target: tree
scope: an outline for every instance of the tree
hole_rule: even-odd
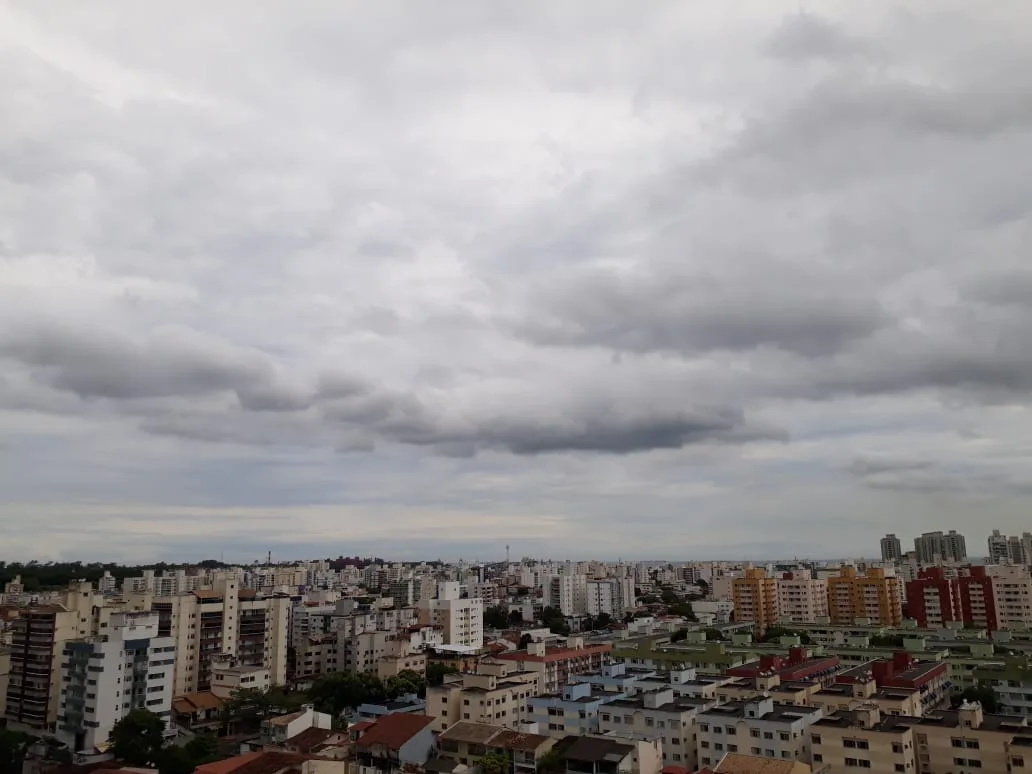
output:
[[[24,759],[30,747],[34,741],[33,737],[21,732],[0,728],[0,772],[21,772]]]
[[[873,647],[886,648],[903,648],[904,644],[902,635],[874,635],[869,638],[869,645]]]
[[[976,701],[980,703],[984,712],[992,714],[999,711],[999,696],[991,686],[981,685],[967,688],[962,692],[951,695],[951,703],[954,708],[958,706],[965,701]]]
[[[504,753],[495,751],[496,752],[490,752],[478,759],[477,763],[481,770],[482,774],[506,774],[511,768],[509,759]]]
[[[518,609],[513,609],[509,614],[509,626],[517,626],[523,622],[523,617],[522,612]]]
[[[610,625],[613,621],[612,617],[609,613],[603,612],[594,618],[595,627],[600,628],[604,628]]]
[[[384,683],[384,692],[387,699],[392,700],[406,694],[416,694],[425,697],[426,689],[426,678],[412,670],[402,670],[399,674],[388,678]]]
[[[537,770],[538,774],[558,774],[566,770],[566,765],[559,752],[553,747],[541,757],[537,765]]]
[[[196,766],[192,758],[185,748],[172,745],[160,751],[157,762],[158,774],[193,774]]]
[[[566,618],[561,611],[553,607],[545,607],[542,612],[542,621],[549,629],[552,633],[566,636],[570,634],[570,628],[566,622]]]
[[[218,742],[217,737],[213,734],[205,733],[201,733],[192,738],[183,748],[183,749],[192,765],[196,767],[213,761],[219,758],[218,751]]]
[[[773,642],[778,640],[784,636],[795,636],[799,638],[802,645],[812,645],[812,639],[806,633],[779,626],[769,627],[761,638],[761,642]]]
[[[136,709],[129,713],[114,725],[110,734],[111,752],[115,758],[131,766],[148,766],[158,762],[164,741],[164,723],[160,717],[145,709]]]
[[[725,635],[719,629],[713,628],[708,628],[704,630],[708,641],[722,641],[726,639]]]
[[[484,619],[483,623],[485,628],[504,629],[508,627],[510,622],[507,608],[503,605],[489,607],[484,610]]]
[[[687,639],[688,629],[680,629],[672,634],[670,640],[671,643],[676,643]]]
[[[704,596],[709,595],[710,587],[708,582],[701,578],[700,578],[695,581],[695,585],[701,589]]]
[[[524,633],[521,637],[518,644],[519,649],[526,649],[533,641],[533,637],[528,633]]]
[[[430,686],[440,686],[443,682],[446,675],[458,673],[459,669],[453,665],[436,662],[427,664],[426,675],[427,684]]]

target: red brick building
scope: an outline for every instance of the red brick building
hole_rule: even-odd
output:
[[[921,570],[918,578],[906,583],[907,615],[917,621],[919,626],[925,628],[943,627],[952,622],[960,622],[965,625],[994,630],[998,627],[992,578],[987,575],[985,567],[962,567],[957,578],[947,578],[943,569],[937,567]]]

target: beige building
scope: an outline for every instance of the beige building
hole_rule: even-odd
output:
[[[483,622],[484,610],[483,600],[478,598],[461,598],[458,583],[454,582],[443,582],[438,584],[437,598],[421,600],[418,605],[418,620],[420,625],[439,628],[443,635],[443,644],[479,648],[484,644]]]
[[[878,690],[875,681],[871,680],[832,684],[814,693],[809,697],[808,702],[811,706],[820,707],[826,715],[839,711],[850,711],[873,705],[877,707],[882,716],[901,715],[920,716],[923,710],[920,690],[911,688],[889,688]]]
[[[786,620],[791,623],[811,623],[828,616],[828,588],[826,579],[814,578],[795,572],[786,572],[777,581],[777,599],[779,614],[782,620]]]
[[[60,676],[63,650],[67,641],[85,638],[99,633],[108,626],[112,608],[106,607],[103,598],[96,594],[89,583],[78,583],[62,594],[59,603],[25,608],[12,622],[12,637],[9,659],[9,674],[7,678],[5,718],[11,723],[33,729],[49,727],[56,723],[60,706]]]
[[[599,732],[635,739],[657,740],[661,743],[662,763],[666,765],[686,767],[690,772],[698,768],[696,718],[699,712],[713,705],[712,701],[675,697],[673,690],[669,688],[628,699],[618,700],[602,705],[599,711]]]
[[[446,676],[443,685],[427,687],[425,713],[433,718],[433,731],[441,731],[458,722],[465,721],[517,728],[527,717],[527,699],[540,694],[540,676],[535,672],[521,672],[512,664],[484,659],[478,665],[476,673],[463,673]]]
[[[513,663],[518,670],[537,672],[540,677],[541,691],[545,693],[558,693],[573,675],[595,674],[601,671],[602,667],[611,661],[612,646],[608,644],[597,644],[585,645],[582,637],[571,637],[567,639],[565,647],[549,647],[543,642],[532,642],[523,650],[498,654],[496,659]]]
[[[538,734],[518,732],[502,726],[462,721],[451,726],[438,737],[438,748],[440,757],[473,769],[480,758],[492,753],[499,753],[507,758],[513,774],[536,774],[539,762],[552,748],[557,740]]]
[[[778,581],[767,576],[763,569],[751,568],[746,570],[743,577],[735,578],[732,583],[732,597],[736,623],[754,623],[754,631],[761,635],[769,628],[775,625],[779,617],[778,600]]]
[[[212,660],[222,655],[235,657],[237,665],[265,667],[273,685],[285,684],[288,647],[288,623],[290,600],[284,596],[260,598],[253,591],[240,589],[237,578],[226,578],[217,582],[215,589],[199,590],[168,597],[154,597],[149,594],[133,594],[128,601],[134,609],[151,609],[159,614],[159,636],[171,636],[176,642],[176,656],[174,694],[178,696],[210,689],[212,681]]]
[[[840,568],[838,575],[828,578],[828,615],[832,624],[848,625],[862,619],[876,625],[898,628],[902,621],[902,595],[900,579],[883,568],[870,568],[861,576],[854,567],[845,566]]]
[[[0,718],[6,717],[6,709],[7,691],[10,674],[10,649],[0,645]]]
[[[712,770],[714,774],[812,774],[813,770],[809,765],[800,761],[791,761],[785,760],[775,761],[759,756],[747,755],[736,753],[728,753]]]
[[[1000,629],[1021,630],[1032,629],[1032,579],[1027,566],[1002,565],[1004,566],[988,566],[987,571],[993,582],[993,587],[997,624]]]
[[[776,760],[810,762],[810,726],[822,717],[821,709],[779,704],[769,697],[758,697],[751,700],[734,702],[710,708],[698,714],[696,720],[697,728],[699,765],[704,767],[716,765],[726,753],[739,753]]]
[[[1023,717],[986,715],[978,704],[966,704],[954,711],[940,711],[925,717],[892,716],[883,718],[874,706],[851,712],[839,712],[811,727],[811,739],[815,768],[818,764],[828,766],[829,774],[865,769],[875,772],[917,772],[921,774],[967,774],[971,772],[1019,772],[1032,767],[1032,744],[1032,731]]]

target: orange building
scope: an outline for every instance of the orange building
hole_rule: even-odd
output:
[[[838,625],[851,625],[858,619],[869,619],[872,625],[900,627],[902,619],[902,605],[900,581],[898,577],[886,574],[883,568],[870,568],[862,575],[857,573],[855,567],[841,567],[839,574],[828,579],[828,609],[831,623]]]
[[[763,569],[752,568],[745,570],[744,576],[733,580],[732,593],[735,622],[753,622],[755,631],[759,636],[776,624],[779,616],[777,579],[768,577]]]

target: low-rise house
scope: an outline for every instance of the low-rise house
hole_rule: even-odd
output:
[[[659,741],[630,740],[621,737],[597,736],[568,736],[556,742],[555,749],[568,774],[660,774],[662,763]]]
[[[195,774],[348,774],[348,762],[342,761],[316,760],[308,756],[280,751],[259,751],[246,753],[227,759],[199,766],[195,770]]]
[[[286,740],[281,746],[284,751],[330,759],[339,760],[347,757],[351,749],[349,732],[330,729],[311,727]]]
[[[753,700],[732,702],[706,709],[696,716],[699,761],[702,766],[713,766],[728,752],[746,754],[781,760],[810,762],[810,742],[809,727],[823,716],[819,708],[778,704],[770,697],[761,697]]]
[[[509,762],[509,771],[515,774],[535,774],[539,763],[555,743],[555,739],[539,734],[521,732],[495,725],[461,722],[444,731],[438,738],[439,756],[461,766],[472,768],[476,766],[479,759],[490,754],[503,755]],[[454,767],[437,767],[442,770],[454,771]]]
[[[423,715],[404,713],[389,714],[370,723],[361,730],[354,742],[355,758],[357,769],[353,774],[389,774],[401,770],[403,766],[424,766],[432,756],[436,744],[432,727],[434,718]]]
[[[299,711],[266,719],[262,724],[262,741],[267,744],[280,745],[304,731],[311,728],[324,729],[332,729],[332,716],[326,713],[316,712],[313,705],[306,705]]]
[[[418,714],[425,713],[426,707],[426,701],[420,698],[415,694],[403,694],[396,699],[388,701],[362,703],[356,710],[355,722],[363,720],[374,720],[387,715],[402,712]]]
[[[172,707],[176,725],[180,727],[194,731],[212,731],[223,725],[222,708],[226,701],[209,692],[194,692],[173,698]]]

